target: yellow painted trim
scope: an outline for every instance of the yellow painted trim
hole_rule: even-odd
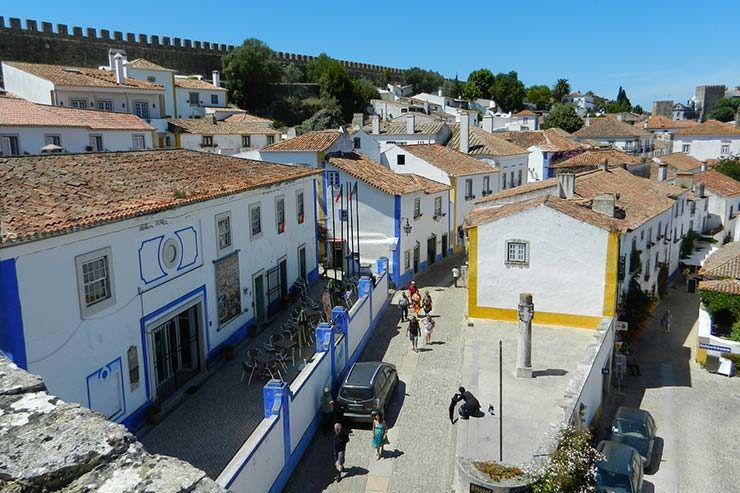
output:
[[[619,237],[617,232],[609,232],[607,242],[606,260],[604,286],[603,311],[603,316],[613,317],[615,314],[617,291],[617,277],[619,248],[618,245]]]
[[[457,245],[457,222],[456,224],[457,216],[457,207],[456,196],[457,178],[455,177],[450,177],[451,182],[450,195],[450,202],[451,200],[453,210],[452,211],[451,232],[454,232],[454,245],[453,250]]]
[[[175,73],[171,71],[172,89],[173,104],[172,113],[172,117],[176,119],[178,118],[177,107],[177,88],[175,82]]]
[[[177,132],[173,135],[175,135],[175,146],[176,148],[180,148],[181,146],[181,137],[179,132]]]
[[[476,316],[472,314],[478,309],[477,304],[477,269],[478,251],[477,247],[478,235],[478,227],[476,226],[468,230],[469,241],[468,264],[468,316]]]
[[[699,347],[697,342],[696,356],[695,361],[703,366],[706,362],[707,354],[707,350]]]

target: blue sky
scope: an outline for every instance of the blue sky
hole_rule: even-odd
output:
[[[404,68],[415,66],[436,70],[449,78],[458,74],[463,81],[469,72],[484,66],[496,72],[516,70],[525,84],[552,84],[558,78],[568,78],[574,90],[589,91],[615,99],[619,85],[624,86],[633,103],[649,109],[653,99],[688,100],[698,84],[740,85],[740,59],[736,26],[740,25],[740,0],[600,0],[438,1],[292,1],[288,0],[200,1],[80,1],[0,0],[0,16],[43,20],[77,26],[162,35],[237,45],[247,37],[258,37],[278,51],[312,54],[326,53],[336,58]]]

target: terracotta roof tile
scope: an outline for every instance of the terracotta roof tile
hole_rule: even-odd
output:
[[[476,200],[475,203],[478,204],[493,202],[503,199],[514,197],[528,193],[557,187],[558,183],[558,178],[550,178],[540,181],[530,182],[520,186],[499,191],[488,196]]]
[[[704,163],[689,155],[681,152],[678,152],[661,156],[656,158],[665,163],[670,167],[679,171],[690,171],[700,169]]]
[[[512,143],[479,127],[471,126],[469,130],[469,154],[475,156],[502,156],[522,154],[529,154],[528,150]],[[459,124],[449,125],[452,130],[452,137],[446,145],[455,149],[459,149],[460,139]]]
[[[5,192],[0,195],[0,244],[28,241],[152,213],[313,175],[320,173],[309,168],[266,163],[213,154],[179,149],[175,150],[53,155],[10,158],[0,158],[0,188]]]
[[[127,113],[119,113],[45,105],[35,103],[22,99],[2,97],[0,101],[0,127],[31,127],[35,126],[48,127],[66,127],[85,128],[93,130],[127,130],[152,131],[152,127],[135,115]]]
[[[123,84],[117,84],[115,73],[110,71],[88,68],[69,67],[60,65],[35,64],[22,62],[4,61],[5,64],[44,79],[48,80],[56,85],[67,86],[98,87],[137,89],[160,91],[164,90],[162,85],[125,77]]]
[[[572,135],[577,138],[597,139],[626,137],[630,138],[645,137],[651,137],[651,134],[640,128],[618,120],[616,117],[606,116],[605,117],[591,118],[591,124],[583,127]]]
[[[740,280],[734,279],[724,279],[720,280],[708,280],[700,281],[698,287],[699,290],[703,290],[717,292],[740,295]]]
[[[648,130],[673,129],[689,128],[697,125],[697,122],[692,120],[674,120],[658,115],[653,115],[648,118],[646,122],[635,124],[640,126],[640,128],[644,128]]]
[[[708,120],[708,121],[686,128],[681,129],[673,133],[674,136],[705,136],[709,135],[714,136],[740,136],[740,129],[736,128],[733,124],[723,123],[716,120]]]
[[[468,175],[491,173],[498,171],[498,168],[487,164],[468,155],[459,152],[451,148],[437,144],[418,144],[416,145],[407,145],[401,146],[402,149],[438,168],[453,177]]]
[[[429,194],[436,193],[451,189],[447,185],[413,174],[397,174],[387,167],[362,155],[355,153],[329,157],[328,163],[349,175],[361,180],[367,184],[391,195],[401,195],[418,192],[423,192]]]
[[[380,134],[389,135],[407,135],[407,124],[406,120],[402,118],[402,119],[389,122],[381,122],[380,127]],[[439,133],[445,125],[445,121],[427,121],[423,122],[415,122],[415,130],[414,134],[433,135]],[[363,126],[363,129],[366,133],[371,134],[372,128],[372,124]]]
[[[219,121],[214,124],[211,118],[201,118],[199,119],[175,119],[169,120],[169,125],[175,131],[179,130],[186,133],[202,135],[249,135],[253,134],[276,135],[280,135],[279,131],[259,123],[232,122],[226,121]]]
[[[176,70],[171,69],[161,66],[143,58],[139,58],[128,62],[128,66],[132,68],[146,70],[154,70],[161,71],[176,72]]]
[[[537,116],[535,113],[530,110],[526,109],[524,109],[514,114],[513,116],[520,117]]]
[[[704,172],[696,173],[694,176],[694,182],[704,182],[706,189],[725,197],[732,197],[740,194],[740,182],[715,170],[709,170]]]
[[[542,150],[550,152],[559,152],[590,149],[592,146],[584,142],[579,142],[573,139],[570,133],[558,128],[535,131],[522,131],[518,132],[512,131],[500,132],[496,132],[496,136],[503,138],[525,149],[533,146],[537,146]]]
[[[610,167],[615,167],[624,164],[631,166],[642,164],[642,159],[633,156],[616,149],[593,149],[588,150],[562,161],[551,163],[548,167],[560,169],[590,167],[595,168],[606,160]]]
[[[222,87],[216,87],[210,82],[203,80],[195,78],[175,78],[175,86],[179,88],[187,89],[208,90],[222,91],[226,92],[227,90]]]
[[[272,126],[272,120],[265,118],[259,117],[245,112],[241,113],[241,112],[229,116],[223,121],[230,122],[257,123],[268,123]]]
[[[722,246],[709,255],[700,269],[699,274],[703,275],[706,279],[740,279],[740,242],[730,242]]]
[[[261,152],[319,152],[324,151],[331,147],[342,134],[337,130],[325,130],[323,131],[313,131],[302,134],[293,138],[272,144],[262,149]]]

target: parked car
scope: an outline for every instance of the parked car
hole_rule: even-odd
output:
[[[596,480],[597,492],[604,493],[638,493],[642,490],[643,476],[643,469],[641,456],[637,450],[630,446],[612,441],[601,441],[596,449],[604,456],[604,460],[596,461]]]
[[[652,465],[652,458],[657,428],[654,419],[648,411],[621,406],[618,409],[612,422],[611,431],[611,440],[628,445],[636,449],[639,453],[642,459],[642,463],[644,471],[649,471]]]
[[[343,418],[352,421],[372,421],[373,412],[384,411],[391,398],[399,380],[395,366],[387,363],[379,362],[357,362],[352,366],[339,390],[338,401],[342,409]]]

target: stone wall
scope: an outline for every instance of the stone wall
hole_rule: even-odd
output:
[[[149,454],[125,427],[109,421],[99,414],[76,404],[69,404],[48,393],[41,378],[21,370],[0,353],[0,454],[0,491],[9,492],[58,491],[65,492],[96,491],[143,491],[213,493],[225,491],[201,471],[182,461],[171,457]]]
[[[128,33],[103,29],[74,27],[27,19],[24,26],[20,18],[5,19],[0,15],[0,60],[8,60],[38,63],[49,63],[87,67],[96,67],[107,63],[109,47],[125,49],[129,59],[143,58],[185,74],[199,74],[210,77],[212,70],[220,70],[222,56],[233,50],[234,46],[215,42],[201,41],[165,36]],[[395,81],[400,81],[403,73],[401,69],[340,60],[352,76],[379,79],[386,73]],[[277,59],[283,62],[304,65],[316,57],[292,53],[276,52]]]

